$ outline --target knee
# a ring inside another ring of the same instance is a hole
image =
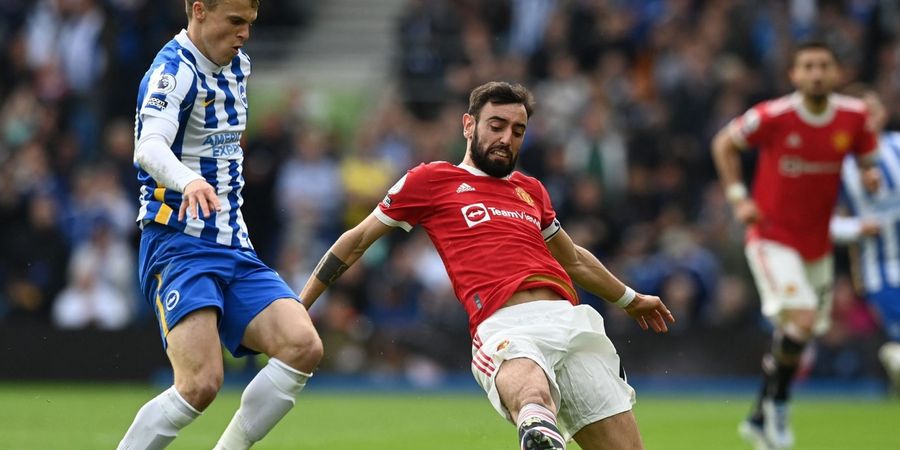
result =
[[[815,311],[795,311],[790,314],[787,321],[782,328],[782,332],[787,336],[796,341],[805,342],[812,338],[817,319],[817,315]]]
[[[278,350],[272,356],[276,357],[292,367],[304,372],[311,373],[317,367],[323,356],[324,352],[322,341],[314,328],[309,327],[297,331],[288,336]]]
[[[794,366],[800,362],[802,355],[807,343],[812,335],[812,328],[814,321],[811,323],[809,328],[805,327],[806,322],[801,321],[799,322],[791,322],[774,333],[772,343],[772,348],[771,352],[777,362],[783,365]]]
[[[300,344],[302,362],[305,366],[309,366],[307,372],[311,372],[316,368],[323,357],[324,353],[323,343],[316,331],[312,329],[307,334],[304,339]]]
[[[181,379],[177,379],[175,385],[180,395],[192,406],[198,410],[203,411],[210,405],[215,398],[223,383],[223,375],[222,370],[202,370]]]

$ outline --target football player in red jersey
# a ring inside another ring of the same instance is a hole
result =
[[[623,308],[643,328],[665,333],[673,316],[658,297],[636,293],[611,274],[590,252],[574,244],[559,224],[544,185],[514,169],[533,106],[533,95],[517,83],[491,82],[473,89],[461,127],[468,146],[463,163],[434,162],[413,168],[391,188],[373,213],[338,239],[322,259],[299,296],[307,307],[379,238],[396,226],[408,231],[416,224],[422,224],[443,260],[457,297],[468,313],[472,338],[472,372],[497,411],[517,426],[521,450],[562,450],[572,436],[584,450],[643,448],[632,410],[634,391],[627,383],[616,350],[604,331],[603,319],[592,307],[579,304],[573,282]]]
[[[774,325],[772,349],[763,358],[764,383],[750,417],[740,425],[740,435],[758,448],[792,448],[794,439],[788,420],[789,387],[806,344],[815,336],[827,330],[830,324],[833,272],[829,225],[839,194],[842,162],[848,153],[855,156],[861,168],[862,184],[871,192],[877,190],[880,176],[875,163],[876,136],[867,125],[867,108],[861,100],[832,93],[841,76],[835,53],[822,42],[808,42],[797,46],[788,76],[797,92],[758,104],[723,128],[714,138],[712,151],[720,178],[737,219],[747,226],[746,255],[760,295],[762,312]],[[751,197],[741,180],[740,150],[757,147],[759,154]]]

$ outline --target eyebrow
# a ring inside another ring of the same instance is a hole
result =
[[[233,21],[236,20],[240,22],[241,23],[253,23],[253,21],[249,20],[248,20],[244,17],[238,14],[230,14],[226,16],[226,18]]]
[[[496,115],[488,118],[487,121],[495,120],[504,122],[505,123],[511,122],[507,119],[503,117],[497,116]],[[516,122],[511,125],[514,127],[520,127],[523,129],[527,129],[527,125],[523,123],[517,122]]]

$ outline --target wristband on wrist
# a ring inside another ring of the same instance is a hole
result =
[[[625,292],[623,294],[615,303],[616,306],[623,309],[632,303],[636,296],[636,292],[630,287],[626,286]]]
[[[728,185],[725,191],[725,195],[727,199],[730,203],[736,203],[741,201],[747,198],[748,192],[746,188],[743,183],[737,182]]]

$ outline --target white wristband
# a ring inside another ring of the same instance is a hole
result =
[[[743,183],[738,182],[730,184],[725,191],[725,195],[728,201],[732,203],[736,203],[741,201],[747,198],[748,192],[746,188]]]
[[[616,306],[623,309],[632,303],[636,296],[636,292],[631,288],[626,286],[625,292],[623,294],[615,303]]]

